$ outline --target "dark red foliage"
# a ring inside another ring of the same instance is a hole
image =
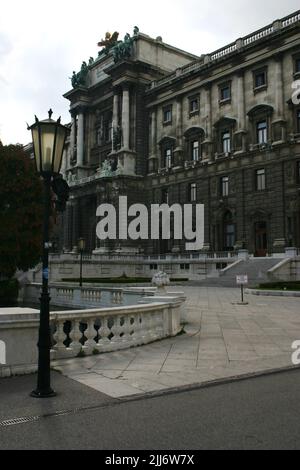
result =
[[[4,146],[0,144],[0,274],[8,277],[12,276],[17,268],[25,271],[33,267],[39,262],[41,254],[43,201],[42,183],[36,172],[34,163],[24,151],[22,147],[17,145]]]

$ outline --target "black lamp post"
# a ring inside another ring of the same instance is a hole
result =
[[[44,207],[43,230],[43,250],[42,291],[40,301],[40,321],[38,347],[39,358],[38,359],[38,377],[36,390],[31,393],[31,396],[35,398],[49,398],[55,396],[50,384],[50,351],[51,347],[50,326],[50,316],[49,309],[50,299],[48,286],[49,272],[48,264],[50,243],[49,242],[49,222],[51,203],[51,185],[53,180],[60,172],[65,141],[69,131],[69,129],[61,124],[61,117],[56,121],[51,119],[53,113],[50,108],[49,115],[49,119],[40,122],[35,116],[35,123],[28,128],[32,133],[34,152],[37,171],[43,178],[44,184]]]
[[[80,238],[78,241],[78,246],[80,253],[80,286],[81,288],[83,284],[82,279],[82,272],[83,258],[83,254],[85,250],[85,240],[84,238]]]

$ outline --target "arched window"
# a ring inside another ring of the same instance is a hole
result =
[[[161,168],[165,169],[169,169],[173,167],[174,165],[174,154],[175,144],[176,142],[174,138],[168,137],[166,137],[161,140],[160,144],[161,152]]]
[[[271,118],[273,111],[273,107],[268,105],[257,105],[248,112],[249,119],[251,124],[251,140],[253,147],[258,146],[258,147],[266,145],[271,139]],[[280,140],[279,136],[277,140]]]
[[[185,160],[188,161],[197,162],[201,161],[202,157],[202,143],[204,139],[205,134],[203,129],[199,127],[193,127],[186,131],[184,135],[185,139]]]
[[[217,121],[214,125],[216,137],[215,141],[216,145],[215,152],[220,156],[228,156],[234,151],[233,144],[233,136],[236,124],[236,120],[228,117],[224,117]]]

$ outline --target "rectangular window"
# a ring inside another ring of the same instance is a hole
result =
[[[169,106],[163,109],[163,122],[164,124],[168,124],[172,122],[172,108],[173,107]]]
[[[268,132],[267,123],[266,121],[262,121],[257,123],[257,143],[260,144],[266,144],[268,140]]]
[[[295,73],[300,73],[300,58],[297,58],[295,61]]]
[[[150,270],[157,270],[158,269],[158,265],[156,264],[151,264],[150,266]]]
[[[165,204],[169,204],[169,193],[168,189],[163,189],[162,192],[162,203]]]
[[[199,141],[197,140],[192,142],[192,161],[197,162],[199,161]]]
[[[169,169],[172,168],[172,150],[173,149],[169,148],[165,150],[165,168]]]
[[[297,162],[297,166],[296,173],[297,183],[300,183],[300,161]]]
[[[220,100],[221,102],[230,100],[231,98],[231,89],[230,85],[225,85],[220,87]]]
[[[222,134],[222,150],[224,154],[227,154],[231,152],[231,137],[230,132],[226,130]]]
[[[254,89],[264,87],[267,85],[267,72],[265,71],[259,71],[254,73]]]
[[[266,174],[265,169],[261,169],[256,171],[256,190],[258,191],[262,191],[266,190]]]
[[[229,177],[226,176],[221,178],[221,196],[224,197],[228,197],[229,195]]]
[[[193,183],[189,185],[189,202],[196,202],[197,200],[197,184],[195,183]]]
[[[195,97],[189,99],[189,110],[190,114],[196,113],[199,112],[199,98]]]
[[[298,109],[296,113],[296,125],[297,133],[300,133],[300,109]]]
[[[99,126],[96,130],[96,142],[98,146],[101,146],[102,144],[102,128],[100,127]]]
[[[188,264],[181,264],[180,267],[181,270],[188,271],[190,269],[190,265]]]
[[[104,135],[105,143],[110,143],[112,139],[112,121],[107,121],[105,122],[104,123]]]

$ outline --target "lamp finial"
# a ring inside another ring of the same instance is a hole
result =
[[[48,112],[49,118],[50,120],[53,114],[53,112],[51,108],[50,109]]]

